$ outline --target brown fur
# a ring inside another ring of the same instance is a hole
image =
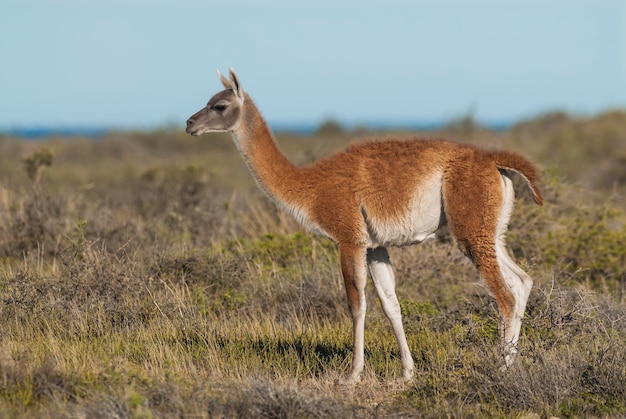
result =
[[[299,186],[290,190],[293,200],[301,202],[309,201],[306,205],[316,217],[315,221],[321,225],[335,241],[358,245],[361,241],[354,224],[361,225],[358,209],[360,205],[366,206],[369,213],[381,218],[394,218],[408,208],[412,193],[422,180],[436,169],[444,170],[444,188],[452,188],[452,194],[460,202],[458,210],[462,212],[460,219],[467,218],[472,210],[493,204],[499,210],[497,203],[502,197],[496,192],[500,188],[498,168],[513,170],[525,177],[536,203],[542,205],[542,197],[536,185],[537,171],[531,163],[519,154],[504,151],[492,152],[479,149],[472,146],[453,143],[443,140],[426,140],[416,139],[403,141],[390,139],[383,141],[376,141],[354,144],[345,150],[301,169],[298,177],[293,180]],[[475,200],[483,191],[492,197],[486,201]],[[463,230],[475,231],[477,225],[463,225]],[[469,236],[473,234],[459,231],[460,236]],[[455,184],[451,185],[445,179],[454,179]],[[451,204],[454,198],[449,197]]]

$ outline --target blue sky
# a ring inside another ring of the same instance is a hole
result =
[[[481,121],[514,121],[557,109],[580,114],[594,114],[610,108],[626,108],[626,0],[519,0],[365,1],[317,0],[302,6],[293,1],[121,0],[92,1],[78,0],[1,0],[0,9],[0,129],[39,126],[99,126],[125,128],[152,128],[172,124],[180,125],[221,88],[214,69],[233,67],[269,122],[281,124],[316,123],[331,117],[346,123],[390,122],[415,123],[443,121],[471,112]]]

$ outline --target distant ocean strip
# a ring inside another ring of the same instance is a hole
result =
[[[0,135],[15,138],[30,140],[37,140],[55,137],[67,138],[72,137],[80,137],[92,139],[100,139],[111,133],[136,132],[147,132],[163,130],[169,131],[184,130],[184,127],[176,127],[168,126],[164,128],[144,129],[98,127],[44,127],[25,127],[6,129],[0,129]],[[340,129],[347,131],[361,130],[370,131],[403,131],[426,132],[438,131],[450,126],[450,121],[446,122],[409,123],[389,122],[384,122],[368,124],[339,124]],[[269,123],[273,130],[279,132],[307,135],[313,134],[321,128],[324,124],[304,123]],[[478,126],[495,131],[505,131],[514,124],[503,122],[483,123],[479,121]]]

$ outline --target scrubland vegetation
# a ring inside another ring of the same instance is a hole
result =
[[[33,143],[0,137],[0,417],[359,417],[624,417],[626,411],[626,112],[615,111],[585,119],[554,112],[519,124],[504,132],[491,132],[466,119],[450,124],[443,132],[421,134],[521,151],[541,166],[545,207],[532,206],[521,187],[510,228],[509,246],[516,260],[536,280],[522,328],[519,357],[513,368],[500,372],[496,309],[474,270],[445,232],[420,246],[391,250],[409,343],[416,362],[416,378],[407,385],[400,384],[401,366],[392,330],[370,289],[366,334],[366,370],[363,383],[347,388],[334,386],[335,379],[347,374],[351,359],[351,327],[334,243],[304,232],[261,195],[227,134],[193,138],[181,132],[113,133],[98,141],[55,138]],[[280,146],[297,164],[305,164],[342,147],[355,137],[411,136],[415,133],[348,133],[335,127],[311,136],[279,135]]]

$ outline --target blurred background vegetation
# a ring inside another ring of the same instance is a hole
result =
[[[498,369],[496,308],[478,283],[477,273],[445,234],[420,246],[391,251],[398,275],[398,291],[418,371],[414,384],[400,388],[390,384],[401,374],[393,334],[370,292],[365,383],[351,390],[333,388],[333,380],[348,371],[351,352],[351,329],[334,245],[325,239],[309,235],[276,208],[258,190],[227,133],[194,138],[174,128],[145,132],[109,132],[98,139],[58,136],[31,142],[0,135],[0,416],[163,417],[193,415],[208,417],[262,416],[267,417],[413,416],[417,411],[427,416],[626,415],[626,308],[626,111],[617,110],[590,117],[551,112],[498,131],[480,125],[467,115],[432,132],[346,128],[331,119],[309,134],[281,132],[276,136],[282,150],[298,165],[308,164],[352,142],[374,137],[442,137],[494,149],[521,151],[543,169],[540,184],[547,204],[540,208],[531,204],[522,187],[510,227],[509,245],[516,260],[536,281],[522,332],[520,366],[504,376]]]

